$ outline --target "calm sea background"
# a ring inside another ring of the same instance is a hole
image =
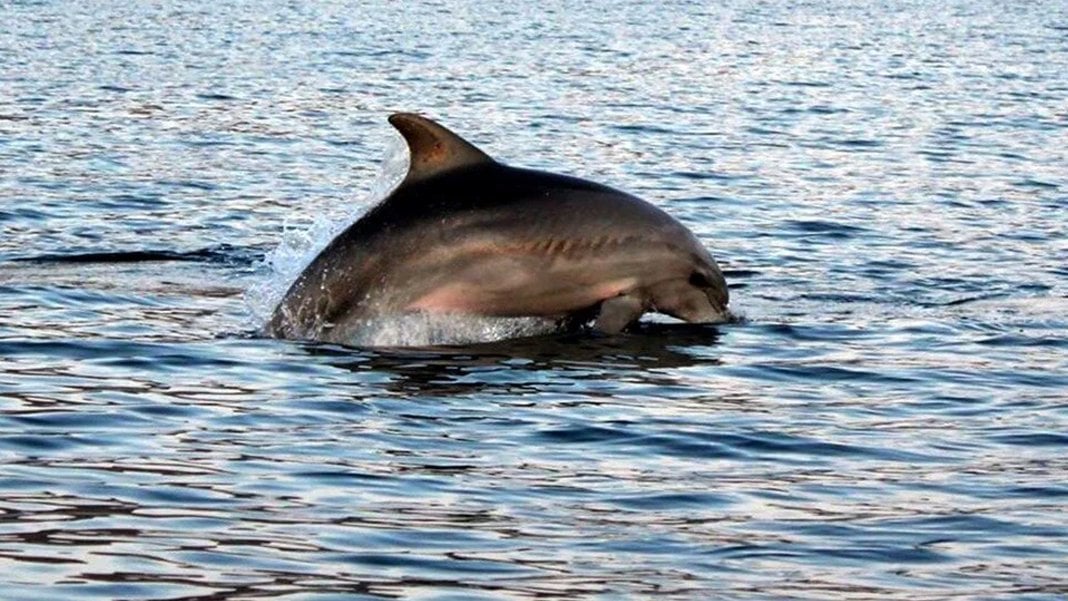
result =
[[[104,2],[0,0],[0,599],[13,600],[637,599],[1063,600],[1068,597],[1068,6],[1061,0],[1006,2],[538,2]],[[434,116],[506,163],[582,176],[630,191],[666,209],[694,229],[726,269],[738,322],[714,328],[651,320],[631,336],[541,336],[443,348],[354,348],[262,339],[255,328],[307,256],[368,207],[404,171],[404,147],[384,118],[398,109]]]

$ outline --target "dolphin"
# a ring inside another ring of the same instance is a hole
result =
[[[345,343],[374,319],[424,312],[499,317],[535,317],[571,325],[591,323],[596,330],[616,334],[636,322],[645,312],[659,312],[693,323],[716,323],[728,320],[728,289],[721,269],[693,233],[670,215],[644,200],[612,188],[578,178],[506,166],[440,124],[414,113],[395,113],[388,118],[407,143],[410,159],[406,176],[388,196],[330,242],[293,282],[265,326],[269,336]]]

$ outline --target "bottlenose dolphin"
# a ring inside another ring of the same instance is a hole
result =
[[[329,243],[290,286],[265,328],[270,336],[344,343],[373,319],[421,312],[509,317],[539,317],[573,325],[592,321],[596,330],[615,334],[638,320],[644,312],[661,312],[689,322],[721,322],[727,319],[728,290],[723,274],[713,258],[684,225],[660,209],[632,195],[582,179],[503,165],[440,124],[413,113],[395,113],[388,118],[409,145],[409,170],[399,185],[383,200]]]

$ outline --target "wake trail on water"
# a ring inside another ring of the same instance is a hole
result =
[[[11,260],[16,263],[39,264],[115,264],[165,262],[201,262],[231,264],[250,264],[261,260],[250,251],[224,244],[191,251],[158,250],[112,251],[95,251],[64,253],[54,253],[23,257],[17,257]]]

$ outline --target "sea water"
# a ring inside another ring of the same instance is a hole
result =
[[[0,0],[0,585],[2,599],[636,599],[1063,599],[1068,593],[1068,9],[1063,2],[862,2],[589,3],[87,2]],[[264,339],[257,331],[286,286],[320,247],[389,190],[403,173],[404,146],[384,119],[400,109],[436,118],[505,163],[586,177],[644,197],[684,221],[722,263],[739,321],[715,327],[649,320],[631,335],[524,335],[492,324],[394,324],[382,347],[349,347]],[[437,336],[471,344],[427,347]]]

